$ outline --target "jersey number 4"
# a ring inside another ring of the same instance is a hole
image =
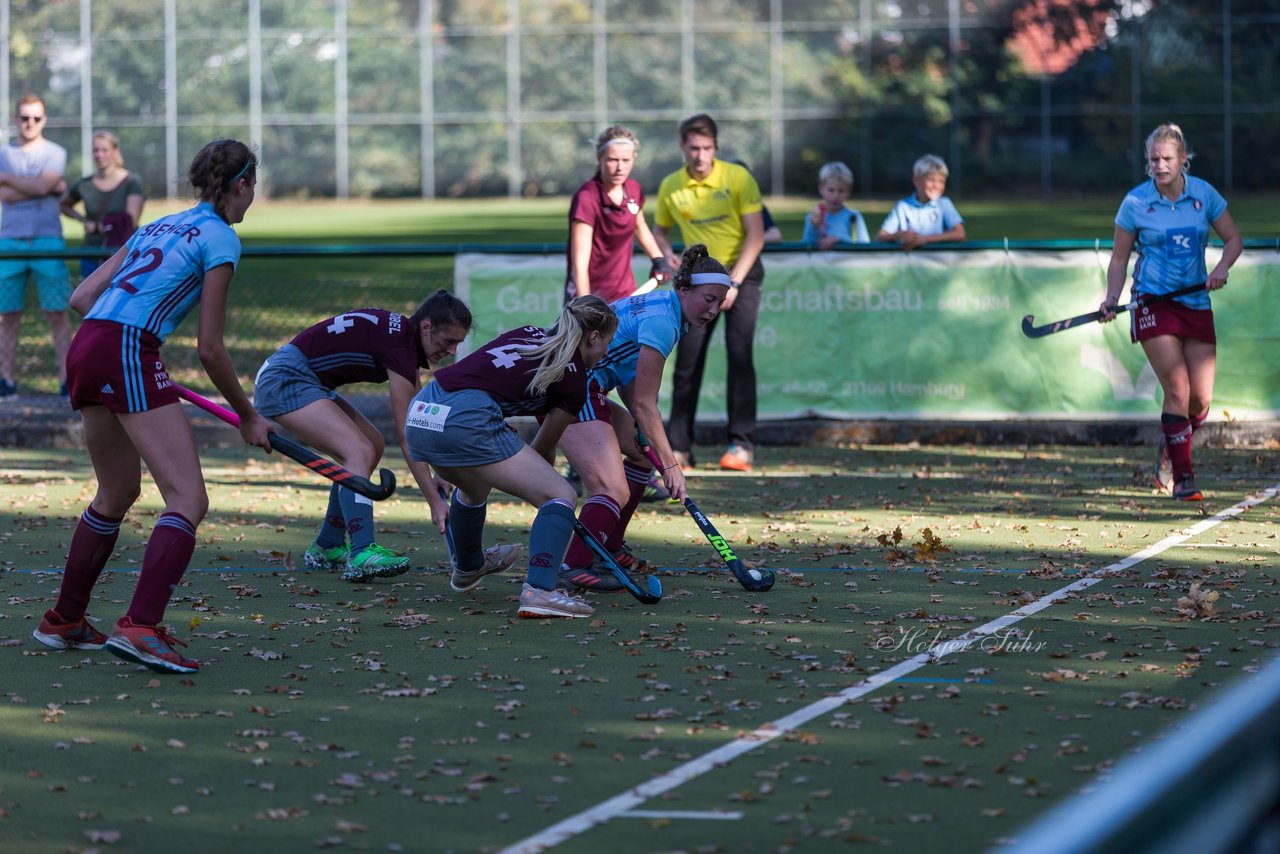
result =
[[[352,312],[335,316],[329,326],[326,327],[326,331],[333,334],[342,334],[345,330],[354,326],[355,322],[353,318],[360,318],[368,321],[372,323],[376,326],[380,319],[375,315],[358,312]]]

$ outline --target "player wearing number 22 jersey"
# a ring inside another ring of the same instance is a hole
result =
[[[158,348],[200,300],[207,271],[226,264],[237,267],[241,250],[239,237],[208,201],[156,221],[139,229],[126,245],[124,258],[109,285],[87,313],[67,359],[69,366],[94,366],[94,371],[78,370],[70,380],[71,403],[74,409],[98,403],[116,412],[140,412],[179,401],[160,358]],[[104,375],[105,364],[118,361],[119,367]]]
[[[159,352],[161,344],[198,302],[202,304],[197,332],[199,358],[210,380],[239,418],[240,435],[249,444],[269,450],[270,425],[251,405],[224,339],[229,294],[241,246],[231,226],[242,221],[256,194],[257,157],[240,141],[222,138],[208,144],[193,158],[188,177],[200,200],[195,207],[148,224],[79,284],[69,305],[86,317],[69,348],[66,361],[70,404],[81,413],[85,442],[97,482],[95,496],[82,514],[71,538],[57,600],[32,634],[41,644],[56,649],[102,649],[161,673],[195,673],[200,664],[177,649],[186,645],[160,624],[171,595],[181,581],[196,548],[197,529],[209,505],[195,438]],[[107,637],[86,618],[93,588],[115,549],[122,521],[139,496],[144,463],[165,502],[148,537],[132,601]]]

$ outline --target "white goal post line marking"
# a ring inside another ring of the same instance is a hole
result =
[[[965,651],[977,641],[1011,626],[1078,592],[1145,561],[1275,497],[1280,490],[1279,483],[1187,528],[1011,612],[869,677],[837,694],[822,699],[765,725],[625,792],[562,820],[503,849],[501,854],[532,854],[546,850],[579,835],[604,822],[634,811],[638,806],[683,784],[727,764],[732,760],[880,688],[952,653]]]

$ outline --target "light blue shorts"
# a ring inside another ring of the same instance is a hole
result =
[[[295,345],[287,344],[263,362],[255,378],[253,401],[254,407],[263,415],[269,418],[295,411],[315,401],[336,398],[337,392],[324,386],[311,368],[304,354]]]
[[[405,425],[405,437],[411,459],[445,467],[472,467],[500,462],[514,456],[525,444],[513,427],[507,424],[496,401],[485,392],[471,389],[448,392],[433,381],[417,394],[410,405]]]
[[[41,308],[46,311],[66,311],[72,291],[68,265],[64,259],[6,258],[0,260],[0,313],[21,312],[24,307],[27,281],[29,276],[35,279]],[[61,252],[65,250],[65,241],[59,237],[0,239],[0,251],[42,251]]]

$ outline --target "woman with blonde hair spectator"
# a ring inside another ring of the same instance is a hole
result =
[[[145,201],[145,196],[140,179],[125,168],[118,137],[112,131],[100,130],[93,134],[92,145],[93,173],[85,176],[71,186],[60,200],[60,207],[63,214],[82,223],[85,231],[83,246],[87,248],[117,248],[125,243],[137,228]],[[102,259],[82,258],[80,264],[81,277],[86,277],[98,267]],[[81,202],[84,208],[83,215],[75,208]]]

